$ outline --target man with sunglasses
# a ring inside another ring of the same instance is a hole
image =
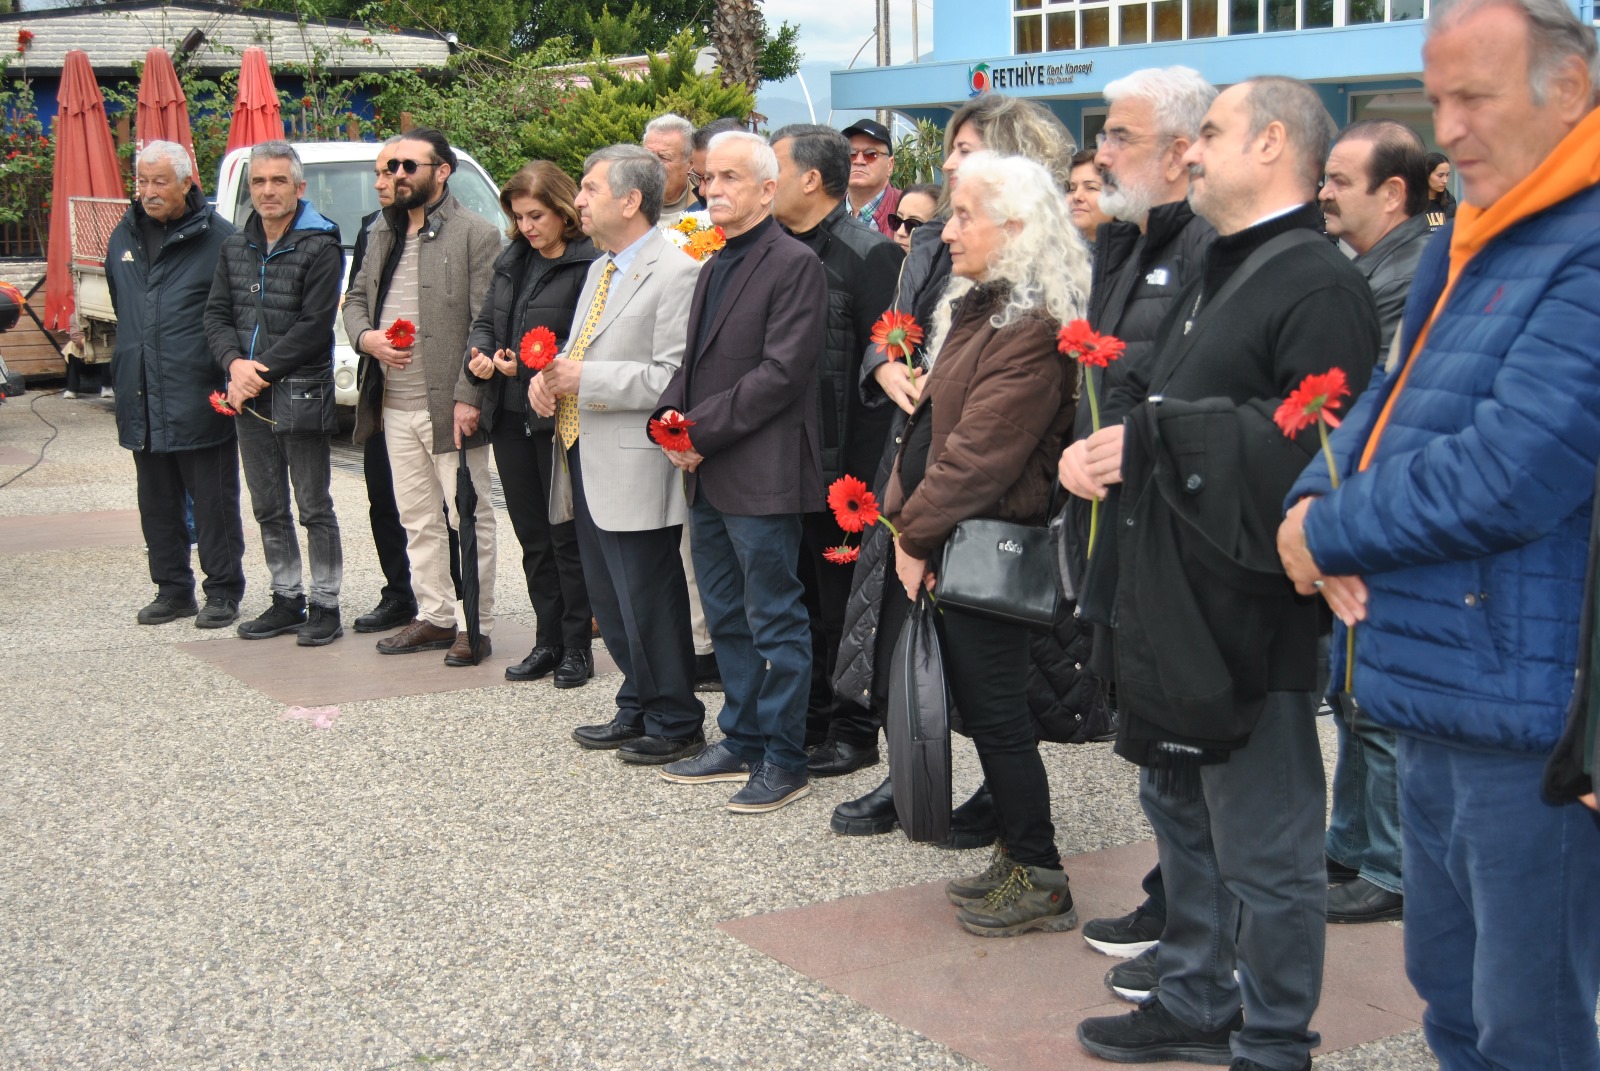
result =
[[[850,172],[847,195],[849,209],[852,216],[864,225],[875,228],[886,237],[894,237],[887,218],[898,208],[901,191],[889,184],[894,162],[890,132],[881,124],[872,119],[863,119],[842,131],[850,146]]]
[[[384,155],[393,201],[369,232],[364,261],[344,301],[344,323],[353,347],[363,356],[355,438],[358,444],[379,433],[385,437],[401,523],[405,527],[417,610],[416,620],[376,645],[384,655],[447,649],[446,666],[474,666],[490,655],[495,586],[494,513],[490,499],[487,449],[477,432],[483,385],[466,374],[463,362],[470,325],[487,292],[500,242],[499,228],[463,206],[447,189],[457,158],[442,133],[420,127],[389,141]],[[476,513],[481,639],[474,650],[464,628],[463,613],[451,587],[449,534],[460,522],[455,514],[457,450],[465,444],[472,482],[480,491]],[[401,347],[388,333],[401,319],[414,325],[414,340]],[[449,522],[438,507],[442,499],[450,508]]]

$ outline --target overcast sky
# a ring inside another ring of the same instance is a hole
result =
[[[831,63],[844,66],[869,38],[875,28],[876,8],[875,0],[762,0],[762,9],[772,30],[787,21],[800,27],[799,44],[806,63]],[[891,59],[897,63],[912,60],[911,0],[891,0],[890,11],[891,33]],[[921,51],[927,52],[932,44],[932,6],[930,0],[918,0],[919,40]],[[872,65],[875,61],[875,44],[862,51],[860,65]]]

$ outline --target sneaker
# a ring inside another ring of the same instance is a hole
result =
[[[302,646],[321,646],[328,645],[343,634],[338,607],[327,607],[312,602],[309,606],[306,622],[298,630],[297,645]]]
[[[1237,1057],[1230,1065],[1230,1071],[1273,1071],[1275,1070],[1245,1057]],[[1309,1054],[1304,1062],[1295,1071],[1312,1071],[1313,1066]]]
[[[1229,1066],[1233,1061],[1230,1043],[1230,1035],[1244,1026],[1242,1012],[1236,1011],[1229,1024],[1215,1030],[1207,1031],[1188,1026],[1170,1013],[1156,995],[1129,1013],[1118,1016],[1089,1018],[1079,1024],[1076,1035],[1084,1048],[1100,1058],[1119,1063],[1140,1063],[1167,1060],[1182,1060],[1214,1066]]]
[[[1063,870],[1013,864],[1010,874],[980,902],[970,907],[958,908],[957,916],[963,927],[970,932],[982,937],[1010,937],[1031,931],[1060,932],[1076,927],[1078,920],[1068,886],[1068,877]]]
[[[198,607],[192,595],[185,599],[174,596],[158,594],[154,600],[138,611],[137,620],[140,625],[155,625],[164,624],[182,617],[195,616],[198,612]]]
[[[78,393],[70,390],[63,390],[61,394],[62,398],[68,400],[76,400],[78,397]]]
[[[1090,946],[1107,955],[1123,958],[1138,956],[1159,942],[1165,922],[1164,916],[1158,916],[1149,910],[1148,901],[1130,914],[1114,918],[1093,919],[1084,924],[1083,937]]]
[[[195,628],[206,629],[216,629],[225,627],[237,621],[239,614],[237,601],[219,597],[208,597],[204,607],[199,611],[195,623]]]
[[[99,396],[103,399],[114,399],[115,395],[114,389],[109,386],[101,386]]]
[[[1104,980],[1106,986],[1120,997],[1135,1003],[1142,1003],[1156,987],[1159,980],[1157,960],[1160,945],[1154,945],[1132,959],[1119,963],[1107,971]]]
[[[1003,842],[997,841],[987,868],[976,875],[951,881],[945,885],[946,897],[958,907],[972,906],[980,902],[991,892],[1002,884],[1016,864],[1006,851]]]
[[[729,748],[725,741],[720,741],[692,757],[666,764],[661,771],[661,778],[675,783],[692,784],[719,782],[747,783],[751,775],[750,766]]]
[[[274,593],[270,607],[257,618],[237,626],[237,633],[240,637],[252,640],[263,639],[298,630],[306,619],[306,601],[303,595],[291,598]]]
[[[805,771],[791,772],[773,764],[761,762],[751,770],[747,784],[730,798],[726,806],[729,811],[745,814],[765,813],[779,809],[810,793],[809,776]]]

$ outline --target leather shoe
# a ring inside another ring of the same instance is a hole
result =
[[[807,765],[809,773],[816,777],[827,777],[845,775],[865,767],[878,764],[881,760],[879,748],[875,745],[861,746],[835,738],[826,740],[811,753]]]
[[[984,847],[994,843],[999,834],[999,818],[991,795],[985,780],[970,798],[952,812],[949,837],[939,846],[955,850],[965,850]]]
[[[599,725],[580,726],[574,729],[571,735],[575,742],[586,749],[597,750],[609,750],[618,748],[625,742],[645,736],[643,726],[629,725],[615,718],[610,722]]]
[[[555,671],[552,683],[554,687],[564,689],[580,687],[586,684],[594,675],[592,652],[587,649],[566,649],[559,665]]]
[[[1377,886],[1366,879],[1360,877],[1328,890],[1327,897],[1327,918],[1330,923],[1358,923],[1401,919],[1403,915],[1403,896]]]
[[[645,735],[622,744],[618,749],[618,758],[624,762],[641,765],[662,765],[682,759],[691,758],[703,751],[706,745],[703,731],[698,731],[687,737],[668,737]]]
[[[889,833],[899,824],[894,804],[893,791],[890,779],[886,778],[879,786],[863,797],[840,804],[834,810],[830,820],[830,828],[836,833],[847,836],[863,836]]]
[[[551,673],[562,661],[562,648],[542,645],[535,646],[521,662],[508,667],[505,671],[505,679],[515,681],[532,681],[537,680]]]
[[[444,659],[445,665],[455,667],[475,666],[492,655],[492,643],[490,636],[480,636],[475,652],[467,631],[459,631]]]
[[[406,625],[416,617],[417,609],[416,603],[384,597],[373,610],[356,618],[353,624],[354,630],[359,633],[368,633],[381,632]]]
[[[719,666],[714,654],[695,655],[693,689],[697,692],[720,692],[724,690]]]
[[[1353,880],[1359,877],[1359,870],[1348,866],[1329,855],[1325,857],[1328,883],[1332,885],[1339,885]]]
[[[456,641],[457,631],[456,627],[443,628],[418,618],[399,632],[376,643],[377,650],[383,654],[407,654],[448,648]]]

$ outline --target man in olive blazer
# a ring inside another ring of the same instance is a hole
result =
[[[573,739],[588,749],[617,749],[623,761],[657,765],[696,754],[703,748],[704,705],[695,697],[687,589],[678,548],[686,512],[682,478],[648,438],[647,425],[659,395],[682,362],[689,311],[701,264],[669,243],[656,228],[666,177],[658,159],[640,146],[618,144],[590,156],[576,203],[584,229],[607,254],[591,265],[566,349],[530,386],[530,403],[538,414],[556,416],[558,443],[565,445],[563,421],[576,420],[575,437],[558,458],[552,486],[552,520],[575,519],[585,577],[603,640],[624,675],[614,719],[608,724],[577,727]]]

